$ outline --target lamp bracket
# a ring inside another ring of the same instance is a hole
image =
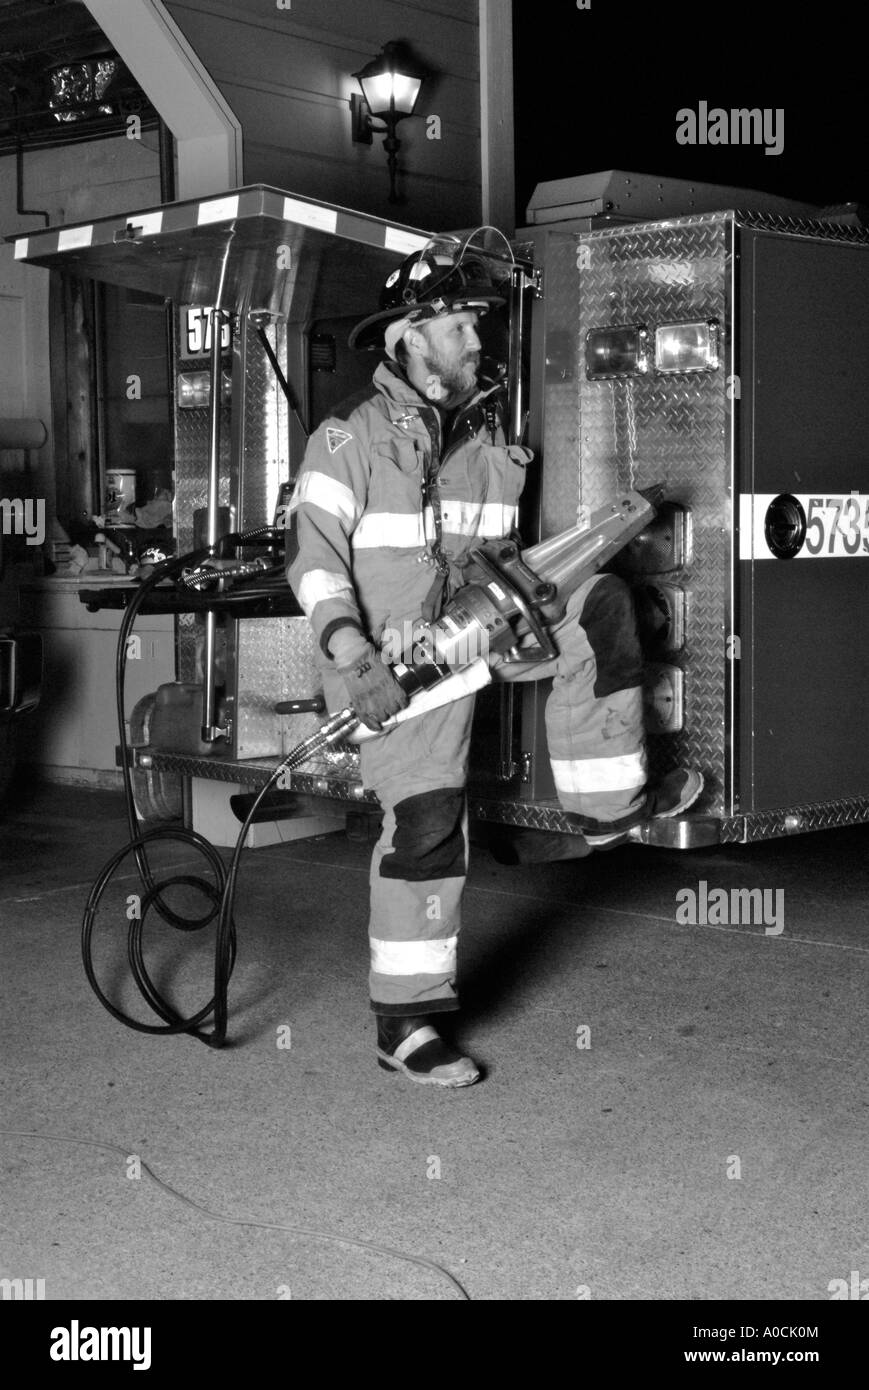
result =
[[[366,100],[361,94],[353,93],[350,97],[352,137],[353,142],[371,145],[375,134],[385,134],[389,131],[386,123],[376,124]]]

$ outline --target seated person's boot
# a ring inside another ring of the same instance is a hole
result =
[[[669,773],[657,784],[647,789],[645,802],[633,820],[612,830],[606,830],[604,823],[585,822],[581,816],[566,813],[581,830],[577,835],[523,828],[492,839],[488,848],[497,862],[512,865],[562,861],[587,857],[595,849],[612,848],[639,837],[634,833],[649,820],[676,817],[691,807],[698,799],[704,787],[703,775],[692,769],[677,768]]]

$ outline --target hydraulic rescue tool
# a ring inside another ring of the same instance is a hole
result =
[[[407,646],[401,653],[382,652],[391,661],[393,674],[411,702],[378,731],[361,724],[351,707],[340,711],[287,757],[304,748],[303,760],[342,738],[356,743],[377,736],[402,722],[473,693],[492,680],[488,655],[503,656],[508,662],[537,663],[556,658],[559,653],[548,631],[563,618],[567,599],[583,583],[602,568],[655,518],[655,506],[663,500],[663,489],[655,488],[628,493],[592,514],[588,526],[579,525],[522,551],[513,540],[483,542],[472,554],[471,564],[464,570],[469,581],[448,602],[442,614],[431,623],[418,623]],[[525,645],[532,636],[537,645]]]
[[[133,802],[129,760],[122,764],[132,840],[106,864],[89,895],[84,914],[82,944],[86,975],[97,997],[115,1018],[138,1031],[169,1034],[187,1031],[214,1048],[226,1042],[227,990],[236,952],[236,934],[232,913],[242,848],[263,798],[278,780],[322,750],[342,740],[380,737],[396,724],[474,692],[491,681],[489,660],[493,655],[512,663],[544,663],[559,655],[549,631],[564,617],[567,598],[653,522],[663,489],[626,492],[591,515],[588,525],[579,525],[522,551],[514,540],[485,542],[472,552],[464,584],[432,623],[416,625],[407,644],[398,653],[382,652],[410,701],[380,732],[365,727],[350,706],[338,712],[282,759],[247,810],[228,869],[210,842],[196,832],[168,827],[140,834]],[[183,1017],[157,989],[145,965],[142,944],[144,919],[151,909],[178,930],[197,930],[217,919],[213,998],[191,1017]],[[132,912],[128,908],[128,962],[141,994],[162,1023],[146,1024],[123,1012],[106,997],[95,976],[92,942],[97,910],[109,883],[128,855],[133,853],[145,893]],[[167,578],[192,591],[236,585],[240,598],[246,579],[263,579],[263,561],[238,562],[227,555],[227,550],[274,541],[271,529],[244,536],[230,536],[202,551],[165,562],[143,584],[124,615],[119,635],[116,675],[120,736],[125,739],[123,685],[128,634],[147,594]],[[189,874],[158,881],[148,860],[148,848],[161,839],[184,842],[204,856],[214,882]],[[186,918],[168,904],[166,893],[175,884],[199,890],[210,904],[201,917]],[[201,1026],[213,1014],[214,1028],[206,1033]]]

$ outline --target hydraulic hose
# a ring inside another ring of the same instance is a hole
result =
[[[163,562],[142,583],[125,610],[119,629],[115,669],[116,704],[122,756],[122,776],[130,840],[104,865],[87,898],[82,925],[82,954],[87,979],[100,1002],[116,1019],[132,1029],[151,1034],[189,1033],[211,1047],[221,1047],[226,1040],[228,983],[235,963],[237,946],[233,909],[241,852],[260,801],[285,769],[309,756],[308,741],[287,755],[256,795],[240,831],[228,869],[214,846],[196,831],[164,826],[141,834],[133,794],[131,762],[125,724],[124,695],[128,637],[147,596],[164,580],[180,578],[182,571],[239,544],[264,543],[263,537],[274,535],[270,527],[243,536],[229,535],[214,546]],[[185,1017],[157,989],[146,967],[143,946],[144,920],[152,909],[169,925],[184,932],[198,931],[216,921],[213,996],[200,1010]],[[145,1023],[124,1012],[108,999],[97,981],[93,960],[93,935],[98,908],[109,885],[125,859],[133,854],[144,893],[128,910],[127,955],[131,973],[144,1000],[162,1023]],[[183,874],[157,880],[148,854],[157,842],[178,841],[193,848],[204,857],[211,879],[196,874]],[[166,902],[167,889],[182,886],[198,889],[211,904],[200,917],[185,917]],[[203,1026],[213,1013],[213,1029],[207,1032]],[[246,595],[221,595],[221,604],[229,597],[239,600]]]

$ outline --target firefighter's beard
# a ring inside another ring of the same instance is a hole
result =
[[[477,385],[480,360],[479,352],[468,353],[457,363],[446,358],[430,345],[428,353],[423,359],[426,376],[425,393],[430,401],[447,408],[452,408],[472,395]]]

